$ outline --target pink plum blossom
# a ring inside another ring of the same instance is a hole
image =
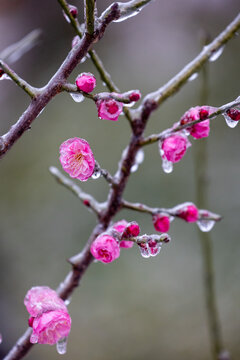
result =
[[[71,319],[68,313],[67,307],[62,299],[58,295],[55,291],[45,286],[38,286],[30,289],[25,296],[24,303],[28,311],[31,316],[28,321],[29,326],[33,328],[33,330],[30,338],[30,342],[33,343],[48,344],[52,345],[56,343],[64,338],[68,336],[71,328]]]
[[[113,121],[117,121],[119,116],[122,111],[123,107],[123,104],[113,99],[105,99],[97,101],[98,115],[99,118]]]
[[[190,146],[190,144],[187,139],[184,135],[174,134],[164,139],[163,142],[160,142],[161,148],[163,154],[162,156],[164,160],[165,158],[170,162],[174,163],[179,162],[184,155],[186,151],[188,146]]]
[[[83,139],[75,137],[76,138],[71,138],[62,143],[60,147],[60,161],[63,168],[72,178],[76,178],[82,181],[86,181],[93,174],[95,165],[95,160],[91,149],[87,141]]]
[[[92,92],[96,85],[96,79],[93,74],[89,73],[81,73],[83,74],[79,74],[76,79],[76,84],[78,89],[87,93],[88,93]]]
[[[113,261],[119,257],[120,253],[120,248],[119,244],[115,238],[107,234],[100,234],[94,241],[91,246],[91,252],[94,257],[98,260],[104,263],[109,263]]]
[[[178,209],[177,214],[178,216],[188,222],[195,222],[198,220],[199,214],[197,207],[193,204],[187,204],[182,207]]]
[[[47,311],[54,310],[59,309],[57,310],[67,311],[67,308],[64,302],[58,295],[55,291],[50,288],[46,286],[39,286],[35,287],[32,287],[27,293],[24,300],[24,303],[27,309],[27,310],[31,316],[35,317]]]
[[[216,108],[208,106],[198,106],[191,108],[181,117],[180,122],[181,125],[187,124],[197,120],[204,120],[204,121],[200,122],[189,127],[188,129],[190,133],[194,138],[198,139],[209,136],[210,128],[210,123],[209,119],[205,120],[206,118],[216,110]]]
[[[168,232],[170,227],[170,220],[169,216],[162,214],[158,213],[153,215],[153,224],[156,231],[163,232]]]
[[[33,330],[30,338],[30,342],[33,343],[46,344],[53,345],[57,343],[58,341],[63,339],[68,336],[71,328],[71,319],[68,312],[60,310],[53,310],[51,311],[45,312],[38,316],[34,318],[32,325]]]

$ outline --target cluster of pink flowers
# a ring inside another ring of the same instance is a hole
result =
[[[104,263],[109,263],[117,259],[120,255],[120,248],[130,248],[134,245],[132,241],[125,240],[121,240],[121,238],[125,238],[124,239],[137,236],[139,235],[140,231],[139,225],[135,222],[130,222],[129,224],[126,220],[122,220],[117,222],[112,226],[112,230],[116,233],[112,235],[106,233],[100,234],[94,241],[91,246],[91,252],[94,258]]]
[[[91,177],[94,171],[95,165],[95,160],[91,149],[87,141],[83,139],[75,137],[76,138],[71,138],[62,143],[59,150],[60,152],[60,161],[63,168],[72,178],[76,178],[82,181],[86,181],[90,177]]]
[[[29,326],[31,326],[33,330],[30,339],[30,343],[48,344],[53,345],[62,340],[68,336],[71,328],[71,319],[64,301],[60,299],[56,292],[48,287],[42,286],[30,288],[25,297],[24,303],[31,317],[29,319]]]

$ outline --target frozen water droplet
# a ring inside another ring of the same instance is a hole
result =
[[[132,102],[130,103],[124,103],[124,107],[126,107],[130,108],[134,106],[136,102]]]
[[[202,219],[198,221],[197,220],[197,224],[199,228],[202,232],[207,232],[211,231],[211,230],[215,224],[215,221],[214,220]]]
[[[63,15],[66,21],[69,23],[71,22],[70,19],[64,11],[63,10]]]
[[[102,82],[102,84],[105,88],[106,87],[106,83],[104,82]]]
[[[61,354],[65,354],[67,350],[67,339],[66,337],[57,342],[56,348],[58,353]]]
[[[217,51],[213,52],[213,54],[209,57],[209,61],[212,62],[216,61],[221,55],[223,53],[224,47],[223,45],[222,47],[220,47]]]
[[[162,244],[153,240],[150,240],[148,243],[150,254],[150,256],[155,257],[153,256],[157,256],[160,253],[162,245]]]
[[[193,73],[188,79],[189,83],[190,82],[194,80],[198,77],[198,73],[196,72],[197,73]]]
[[[114,22],[121,22],[138,14],[147,4],[146,4],[140,8],[136,9],[133,7],[134,8],[130,8],[123,3],[118,3],[118,4],[120,11],[121,15],[120,16],[117,20],[114,20]],[[108,10],[107,8],[106,12]]]
[[[5,73],[4,73],[0,76],[0,80],[13,80]]]
[[[227,124],[230,128],[233,128],[237,126],[238,122],[238,121],[233,120],[226,114],[228,113],[223,113],[223,115]]]
[[[82,64],[83,63],[87,60],[87,56],[85,56],[81,59],[80,63]]]
[[[1,344],[3,339],[2,338],[2,334],[0,332],[0,344]]]
[[[166,159],[162,159],[162,167],[164,172],[167,173],[171,173],[173,170],[173,163],[169,161]]]
[[[64,301],[64,302],[67,307],[71,302],[71,298],[69,298]]]
[[[142,256],[142,257],[147,258],[148,258],[152,255],[150,255],[149,247],[147,243],[142,243],[137,245],[139,245],[140,252]]]
[[[83,101],[84,100],[84,96],[82,94],[78,93],[70,93],[70,95],[73,99],[75,102],[79,103]]]
[[[144,152],[141,148],[137,153],[135,158],[135,162],[133,166],[131,168],[131,173],[136,172],[139,166],[144,160]]]
[[[30,338],[30,342],[35,344],[36,343],[38,342],[38,335],[34,333],[32,333]]]
[[[92,175],[92,177],[91,175],[92,179],[97,179],[101,176],[101,172],[99,170],[95,170]]]

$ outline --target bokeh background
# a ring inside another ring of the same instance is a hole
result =
[[[58,146],[67,138],[77,136],[88,140],[100,164],[111,172],[115,171],[123,148],[129,141],[129,125],[122,116],[117,123],[99,120],[94,104],[87,100],[80,104],[75,103],[68,94],[61,94],[52,101],[32,126],[0,162],[0,331],[4,337],[0,349],[0,358],[4,355],[26,328],[28,316],[22,300],[31,286],[47,285],[55,289],[70,269],[67,258],[80,251],[96,222],[94,215],[88,212],[72,194],[55,183],[48,171],[50,164],[61,168],[58,159]],[[116,359],[182,359],[210,360],[210,351],[203,288],[201,250],[197,226],[176,220],[171,225],[172,242],[164,248],[157,258],[143,259],[136,247],[128,251],[122,251],[121,257],[111,265],[93,264],[87,271],[69,306],[73,322],[65,359],[99,360]],[[204,32],[214,38],[239,12],[239,0],[155,0],[137,16],[127,21],[110,25],[103,39],[95,47],[115,81],[122,90],[139,89],[144,95],[164,84],[198,53],[201,47],[201,37]],[[208,193],[209,209],[223,215],[224,219],[211,232],[213,244],[217,299],[224,340],[234,359],[240,358],[239,264],[240,246],[239,240],[240,182],[240,126],[233,130],[227,127],[222,116],[212,122],[208,145]],[[74,32],[64,19],[57,1],[15,0],[0,0],[0,50],[17,41],[35,28],[43,29],[40,43],[12,66],[21,76],[35,86],[44,86],[69,52]],[[157,145],[145,148],[145,161],[138,171],[132,175],[124,195],[129,201],[140,201],[152,206],[172,207],[180,202],[196,200],[194,144],[170,176],[163,173]],[[232,100],[239,95],[240,40],[237,36],[227,44],[221,58],[208,66],[209,80],[209,104],[219,106]],[[199,104],[201,75],[194,81],[190,82],[178,93],[167,101],[153,116],[146,133],[158,132],[175,122],[190,107]],[[1,81],[0,86],[0,130],[4,134],[28,106],[29,98],[11,81]],[[154,232],[150,216],[125,211],[117,217],[138,221],[144,234]],[[59,359],[54,346],[35,346],[25,359]],[[98,200],[105,200],[108,188],[104,180],[100,179],[81,184],[83,188],[95,195]],[[78,73],[85,71],[95,72],[98,82],[98,91],[105,90],[91,62],[87,60],[84,64],[79,65],[70,78],[73,82]],[[101,13],[112,1],[102,0],[97,2]],[[82,1],[77,0],[72,2],[79,7],[79,19],[83,20]]]

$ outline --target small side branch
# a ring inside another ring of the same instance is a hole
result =
[[[220,107],[214,112],[210,115],[203,119],[196,120],[191,122],[191,123],[180,125],[167,129],[162,132],[158,134],[153,134],[145,138],[140,140],[139,145],[142,146],[152,144],[160,140],[162,140],[167,136],[171,135],[171,134],[182,130],[190,127],[207,119],[213,119],[217,116],[222,114],[227,111],[227,110],[237,106],[240,105],[240,97],[237,98],[237,99]]]
[[[37,95],[38,91],[37,89],[31,86],[24,80],[13,71],[3,60],[0,60],[0,68],[21,88],[32,98],[33,98]]]
[[[91,35],[94,33],[95,27],[94,14],[95,16],[95,6],[96,0],[84,0],[85,18],[85,24],[86,30],[89,35]]]
[[[158,106],[171,96],[175,94],[187,81],[191,75],[200,70],[200,68],[209,60],[210,56],[225,44],[233,37],[240,27],[240,14],[238,14],[236,18],[208,45],[204,47],[200,54],[187,65],[175,76],[163,86],[156,91],[149,94],[144,98],[142,104],[136,111],[137,114],[140,110],[142,114],[148,106],[148,118],[152,111],[156,110]]]
[[[54,177],[57,181],[59,183],[68,189],[82,201],[84,205],[92,209],[98,216],[100,211],[100,206],[98,202],[91,195],[84,192],[75,182],[68,178],[64,175],[55,167],[51,166],[49,169],[50,172]]]

